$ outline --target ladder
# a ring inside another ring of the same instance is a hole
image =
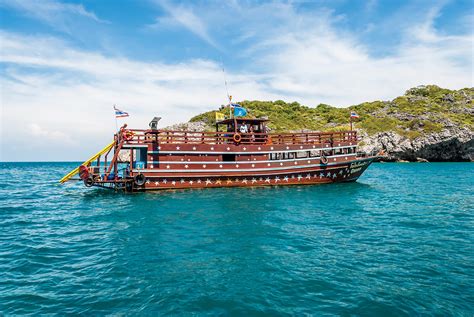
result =
[[[107,152],[114,146],[116,142],[114,141],[113,141],[93,156],[80,165],[82,165],[86,166],[90,163],[98,158],[98,157]],[[59,182],[62,184],[66,182],[79,172],[79,167],[81,166],[78,166],[63,177]]]

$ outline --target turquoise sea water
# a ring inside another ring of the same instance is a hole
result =
[[[0,315],[32,314],[131,315],[225,315],[245,316],[282,315],[451,316],[473,316],[474,310],[474,163],[373,164],[357,183],[290,187],[192,190],[131,194],[119,194],[109,191],[85,188],[81,183],[59,185],[55,182],[76,164],[70,163],[0,163]]]

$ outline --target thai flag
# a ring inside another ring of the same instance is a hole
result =
[[[352,111],[350,115],[350,118],[354,118],[358,119],[359,117],[359,115],[355,112]]]
[[[115,114],[116,118],[127,117],[130,115],[126,112],[119,109],[114,105]]]

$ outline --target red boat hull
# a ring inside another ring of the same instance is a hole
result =
[[[330,166],[326,166],[282,173],[269,173],[256,174],[252,176],[212,176],[208,177],[196,176],[191,177],[177,176],[158,176],[152,172],[144,173],[147,179],[144,185],[134,187],[132,191],[161,190],[199,188],[236,187],[274,186],[291,185],[306,185],[356,181],[372,162],[374,158],[368,158]]]

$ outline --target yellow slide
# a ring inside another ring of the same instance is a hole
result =
[[[100,151],[83,163],[80,165],[87,165],[91,162],[95,160],[101,155],[107,152],[115,145],[115,141],[113,141],[105,147]],[[79,172],[79,167],[77,167],[66,175],[60,180],[60,183],[63,183],[67,181]]]

